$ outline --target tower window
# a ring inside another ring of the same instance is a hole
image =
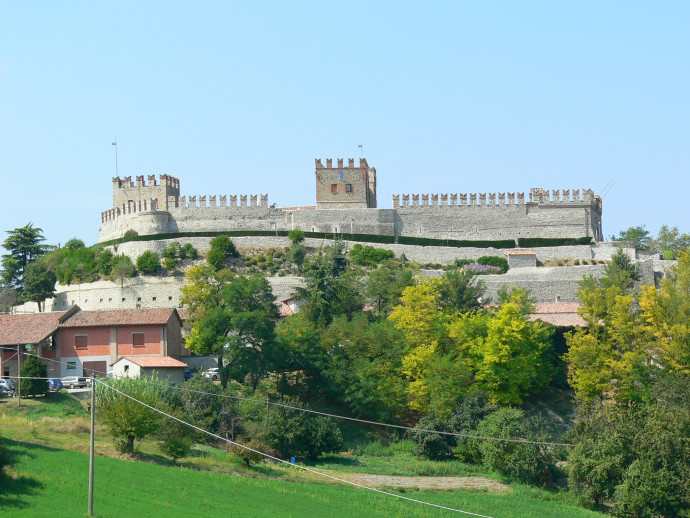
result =
[[[331,184],[331,193],[337,193],[337,184]]]
[[[345,191],[349,193],[352,192],[352,185],[348,183],[348,184],[345,185]]]

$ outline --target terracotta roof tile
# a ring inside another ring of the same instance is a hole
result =
[[[153,309],[138,309],[116,310],[94,311],[81,311],[68,319],[59,327],[84,327],[107,326],[130,325],[147,325],[158,324],[162,325],[167,323],[175,311],[175,308],[157,308]]]
[[[536,255],[534,251],[528,250],[512,250],[510,251],[505,251],[504,254],[507,255]]]
[[[0,315],[0,345],[33,344],[37,343],[49,336],[58,328],[60,318],[69,312],[67,310],[62,312],[55,312],[27,314]]]
[[[185,363],[168,356],[124,356],[119,359],[126,359],[142,367],[149,368],[162,367],[188,367]]]
[[[539,320],[557,327],[586,327],[586,321],[579,315],[578,311],[580,304],[576,302],[555,302],[553,303],[538,303],[534,304],[534,313],[529,315],[530,321]]]

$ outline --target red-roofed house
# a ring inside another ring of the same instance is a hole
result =
[[[184,371],[187,366],[187,364],[173,358],[165,356],[123,356],[112,364],[112,372],[117,377],[128,377],[151,376],[155,371],[160,379],[168,380],[172,383],[177,384],[184,382]]]
[[[103,376],[110,371],[110,366],[123,356],[147,356],[179,358],[182,353],[181,334],[181,320],[175,308],[158,308],[154,309],[141,309],[98,311],[79,311],[60,325],[60,347],[62,366],[62,376],[73,375],[88,375],[92,373]]]

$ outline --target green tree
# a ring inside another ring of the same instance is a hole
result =
[[[140,255],[137,259],[136,264],[137,269],[143,274],[150,275],[155,275],[160,271],[161,267],[160,259],[157,253],[151,250],[147,250]]]
[[[210,249],[207,255],[207,263],[217,270],[222,269],[229,258],[238,257],[239,255],[232,240],[226,235],[219,235],[212,239],[210,243]]]
[[[43,262],[36,261],[29,264],[25,270],[24,279],[24,289],[22,293],[22,300],[27,301],[32,301],[37,303],[39,312],[42,312],[42,304],[46,299],[54,297],[56,292],[55,288],[56,278],[55,273],[49,271]]]
[[[654,248],[665,255],[669,255],[675,258],[679,251],[690,249],[690,235],[686,233],[681,234],[677,226],[671,228],[667,225],[663,225],[658,232],[658,237],[653,242]]]
[[[607,287],[611,285],[618,286],[622,291],[626,292],[633,286],[634,282],[640,280],[640,274],[637,266],[633,263],[628,254],[624,253],[621,247],[612,255],[611,262],[604,268],[604,278],[602,281],[602,286]]]
[[[9,235],[4,242],[3,246],[9,253],[2,256],[2,273],[0,281],[2,285],[5,289],[15,289],[21,292],[24,285],[24,273],[26,268],[31,262],[45,254],[51,248],[41,243],[46,240],[40,228],[34,227],[32,223],[28,223],[26,226],[7,231]]]
[[[39,395],[44,395],[48,389],[48,383],[46,379],[46,368],[43,364],[40,359],[32,355],[24,356],[21,371],[22,380],[21,387],[22,395],[32,396]],[[35,379],[37,378],[45,378],[43,379]]]
[[[613,241],[629,241],[634,243],[638,250],[650,250],[653,242],[653,240],[648,230],[646,230],[645,225],[634,227],[630,227],[626,230],[621,231],[618,236],[613,235],[609,237]]]
[[[137,378],[122,377],[107,380],[105,387],[100,383],[96,384],[96,407],[99,419],[109,430],[116,441],[116,448],[122,453],[133,453],[135,441],[157,432],[161,423],[161,414],[141,404],[142,403],[158,409],[161,405],[161,398],[162,384],[154,378],[143,379]],[[111,387],[131,397],[127,397],[111,389]]]
[[[395,254],[390,250],[375,247],[368,245],[364,246],[360,244],[355,244],[349,252],[350,259],[353,264],[372,267],[377,265],[383,261],[393,259]]]
[[[113,280],[119,280],[121,283],[122,288],[124,284],[124,279],[132,277],[136,274],[136,270],[130,258],[123,254],[113,258],[110,277]]]
[[[69,240],[65,243],[64,248],[72,250],[74,249],[83,248],[85,247],[85,243],[81,240],[75,237]]]
[[[192,321],[192,326],[186,344],[196,354],[213,354],[218,356],[219,366],[223,367],[223,359],[227,357],[228,363],[221,370],[221,381],[224,386],[228,378],[243,382],[246,377],[254,388],[262,376],[269,372],[276,360],[275,323],[279,316],[270,285],[264,277],[258,274],[249,276],[234,276],[223,286],[218,294],[217,304],[202,308],[195,308],[194,314],[202,316]],[[200,291],[206,290],[206,286],[202,286]]]
[[[440,305],[447,313],[460,312],[462,313],[479,309],[489,301],[485,296],[485,285],[478,277],[471,272],[462,268],[454,268],[446,272],[442,283],[440,287]]]
[[[292,244],[295,245],[303,242],[305,238],[305,232],[300,229],[296,228],[297,229],[290,230],[288,233],[288,237]]]

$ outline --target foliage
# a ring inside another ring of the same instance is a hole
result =
[[[296,228],[294,229],[289,231],[287,235],[289,239],[293,245],[296,245],[304,241],[305,237],[305,232],[300,229]]]
[[[626,230],[621,231],[618,236],[613,235],[609,237],[613,241],[628,241],[633,242],[638,250],[650,250],[653,243],[652,237],[649,232],[645,227],[645,225],[634,227],[630,227]]]
[[[227,235],[221,234],[212,239],[210,243],[210,250],[207,255],[207,261],[214,269],[219,270],[223,268],[226,261],[230,258],[239,256],[234,244],[230,238]]]
[[[386,260],[394,258],[394,254],[391,250],[380,248],[376,248],[370,245],[364,246],[360,244],[355,244],[349,252],[350,259],[353,264],[365,266],[374,266]]]
[[[147,250],[140,255],[137,259],[136,263],[136,267],[142,274],[149,275],[153,275],[159,272],[161,268],[160,258],[156,252],[149,250]]]
[[[162,258],[167,258],[174,259],[180,256],[181,247],[179,242],[173,241],[165,248],[161,254]]]
[[[377,267],[369,272],[364,285],[365,294],[367,299],[373,306],[377,314],[382,315],[387,315],[398,302],[404,289],[414,284],[413,274],[412,270],[400,262],[393,260],[386,260]]]
[[[534,444],[485,440],[480,443],[482,462],[487,468],[495,470],[508,476],[516,481],[543,486],[549,485],[553,481],[554,465],[554,460],[549,446]],[[514,408],[502,408],[490,414],[479,423],[476,430],[478,435],[482,436],[539,441],[545,441],[547,438],[540,423],[536,422],[530,423],[526,418],[523,410]]]
[[[455,268],[448,270],[445,274],[444,281],[440,286],[439,298],[439,303],[442,309],[449,313],[457,312],[464,313],[478,309],[488,302],[485,296],[485,284],[480,280],[470,271],[463,268]]]
[[[0,482],[4,477],[4,467],[9,464],[9,458],[7,453],[7,449],[3,438],[0,434]]]
[[[275,322],[278,318],[278,312],[270,285],[262,275],[242,276],[238,275],[225,279],[219,291],[214,293],[214,278],[208,276],[209,271],[197,270],[187,278],[198,276],[198,284],[189,287],[183,291],[192,304],[190,318],[192,325],[185,345],[196,354],[213,354],[219,357],[219,366],[223,367],[223,358],[228,358],[228,365],[221,369],[221,380],[224,385],[228,378],[242,382],[248,376],[251,385],[255,387],[261,377],[270,371],[276,359]]]
[[[640,280],[640,274],[637,266],[633,263],[628,254],[624,253],[621,247],[611,256],[611,262],[607,264],[604,270],[604,280],[602,284],[605,287],[612,285],[618,286],[624,292],[632,288],[634,282]]]
[[[477,261],[478,264],[492,266],[500,268],[501,273],[506,273],[508,270],[508,262],[506,258],[497,256],[481,256]]]
[[[432,460],[446,460],[451,457],[453,448],[457,443],[457,436],[434,433],[429,433],[421,430],[431,430],[454,433],[456,431],[452,425],[452,420],[444,419],[431,415],[421,419],[416,426],[417,430],[409,431],[407,434],[415,445],[414,453],[419,456]]]
[[[133,229],[129,229],[124,233],[123,237],[123,241],[125,242],[133,240],[137,240],[135,239],[140,236],[139,235],[137,231]]]
[[[180,259],[188,258],[192,260],[198,258],[198,252],[196,248],[190,243],[185,243],[187,244],[182,245],[180,249],[179,254]]]
[[[27,396],[44,395],[48,389],[48,383],[46,379],[29,379],[32,378],[46,378],[46,368],[43,364],[40,359],[32,355],[27,355],[22,362],[21,373],[22,378],[21,383],[21,388],[22,396]]]
[[[314,459],[325,453],[339,452],[342,446],[342,436],[340,430],[336,424],[328,418],[282,407],[273,407],[270,411],[267,424],[267,428],[264,436],[267,443],[278,451],[283,457],[300,456]],[[296,402],[292,402],[290,406],[295,406]]]
[[[174,462],[181,458],[188,456],[193,442],[194,430],[188,426],[174,419],[163,417],[157,430],[156,435],[159,441],[158,447],[162,453],[172,458]],[[168,408],[167,413],[187,423],[189,417],[182,412],[174,408]]]
[[[123,377],[108,379],[105,383],[107,387],[99,383],[96,387],[96,407],[99,419],[107,428],[116,440],[116,446],[121,453],[134,453],[134,440],[143,438],[158,431],[161,423],[161,414],[140,404],[144,403],[155,408],[160,408],[162,385],[156,378],[136,378]],[[115,389],[131,397],[121,394],[111,389]]]
[[[251,463],[257,463],[261,461],[265,458],[260,452],[266,452],[266,444],[256,439],[252,439],[246,443],[239,443],[232,447],[232,452],[244,462],[246,463],[247,468],[251,468]]]
[[[124,279],[132,277],[136,274],[136,270],[129,256],[123,254],[113,257],[111,264],[111,269],[110,278],[113,280],[120,280],[122,287],[124,283]]]
[[[176,268],[176,262],[174,258],[169,257],[165,257],[162,261],[162,266],[169,272],[173,272]]]
[[[523,248],[546,247],[560,246],[575,245],[590,244],[593,238],[588,236],[584,236],[579,238],[518,238],[518,246]],[[510,248],[508,247],[499,247],[502,248]]]
[[[9,288],[5,288],[0,291],[0,312],[9,312],[13,306],[17,304],[18,300],[18,293],[16,289]]]
[[[54,297],[56,292],[55,288],[56,278],[55,274],[47,269],[45,264],[40,261],[34,261],[27,266],[24,275],[24,289],[22,293],[22,300],[27,301],[37,302],[39,313],[42,309],[42,304],[46,299]]]
[[[40,228],[34,227],[32,223],[28,223],[26,226],[8,231],[8,236],[3,243],[3,247],[10,253],[2,255],[2,270],[0,278],[0,284],[5,289],[15,289],[21,292],[24,286],[24,274],[25,270],[30,263],[45,254],[50,248],[46,245],[41,244],[45,239]]]
[[[75,237],[69,240],[65,243],[64,248],[71,250],[77,249],[86,247],[85,246],[85,244],[82,240]]]
[[[664,259],[666,259],[668,254],[670,259],[675,259],[679,251],[683,250],[687,251],[690,246],[690,235],[686,233],[680,234],[677,225],[671,228],[667,225],[663,225],[660,229],[657,238],[652,242],[655,249],[664,254]]]

